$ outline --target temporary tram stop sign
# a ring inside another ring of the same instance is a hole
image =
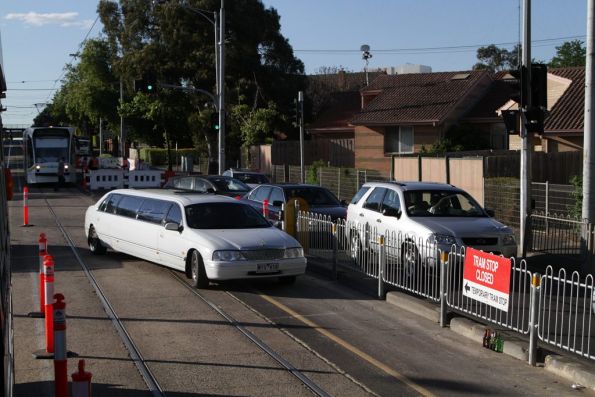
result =
[[[506,312],[508,312],[509,302],[511,263],[510,259],[495,255],[471,248],[467,248],[464,265],[463,288],[463,295]]]

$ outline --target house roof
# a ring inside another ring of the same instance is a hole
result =
[[[494,119],[499,119],[500,117],[496,111],[509,101],[514,91],[512,84],[517,81],[503,80],[502,77],[506,74],[501,72],[493,76],[494,80],[486,93],[463,118],[464,121]]]
[[[548,73],[567,79],[571,81],[570,85],[560,97],[550,110],[549,116],[545,120],[545,134],[567,134],[580,132],[584,132],[584,111],[585,89],[585,67],[570,67],[565,68],[549,69]]]
[[[349,92],[339,92],[331,94],[329,105],[325,110],[320,113],[316,119],[308,128],[311,133],[332,132],[345,131],[349,130],[353,131],[353,127],[348,125],[353,116],[358,113],[361,107],[361,97],[359,91],[351,91]]]
[[[465,97],[482,78],[489,78],[489,72],[483,70],[479,71],[446,72],[396,75],[382,75],[378,77],[367,87],[361,90],[362,96],[377,95],[350,122],[355,125],[381,125],[405,123],[441,123],[456,109],[456,105]]]
[[[329,89],[333,92],[357,91],[366,85],[366,72],[354,72],[338,71],[340,72],[329,74],[323,74],[309,75],[307,76],[310,87],[318,85],[323,85],[330,88]],[[369,72],[368,77],[369,81],[373,81],[377,77],[386,73],[382,72]]]

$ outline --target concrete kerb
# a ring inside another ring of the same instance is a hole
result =
[[[464,317],[457,316],[450,319],[449,326],[452,331],[476,342],[478,346],[482,346],[484,333],[486,328],[491,328],[504,333],[505,344],[502,353],[528,363],[529,343],[514,335],[514,331],[498,329],[497,325],[485,325]],[[577,362],[578,358],[562,356],[550,352],[544,349],[540,349],[540,356],[545,357],[544,364],[545,369],[561,377],[586,388],[595,391],[595,364]],[[437,323],[440,321],[439,308],[434,303],[400,292],[392,291],[387,293],[386,302]]]

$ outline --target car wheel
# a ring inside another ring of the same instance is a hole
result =
[[[88,244],[90,252],[95,255],[99,255],[103,254],[107,251],[107,247],[103,246],[93,226],[91,226],[89,230],[88,239]]]
[[[350,238],[350,255],[352,259],[356,261],[360,258],[362,250],[362,247],[358,231],[356,230],[352,230]]]
[[[295,275],[293,276],[285,276],[279,277],[279,283],[285,285],[290,285],[295,283],[297,278]]]
[[[421,258],[415,243],[411,241],[407,241],[402,245],[401,249],[402,269],[405,280],[413,280],[420,269],[419,268],[421,264]]]
[[[190,267],[191,267],[191,274],[192,286],[196,288],[207,288],[209,285],[209,280],[207,276],[202,258],[197,250],[192,251]]]

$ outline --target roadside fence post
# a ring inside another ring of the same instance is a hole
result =
[[[440,326],[444,328],[447,322],[447,300],[446,281],[447,273],[448,259],[449,253],[445,251],[438,250],[438,255],[440,259]]]
[[[72,380],[72,397],[91,397],[92,393],[91,380],[92,382],[92,373],[85,371],[85,360],[81,359],[78,364],[78,372],[73,373],[71,374]]]
[[[530,333],[529,338],[529,364],[536,367],[537,351],[538,323],[537,314],[539,306],[539,302],[538,300],[540,288],[540,282],[541,278],[539,273],[534,273],[532,277],[530,296],[530,308],[529,331]]]
[[[52,296],[56,301],[53,305],[53,318],[54,316],[53,329],[55,334],[54,359],[55,385],[55,397],[67,397],[68,395],[67,353],[66,346],[66,321],[64,296],[59,293]]]
[[[385,248],[385,236],[381,234],[378,238],[379,247],[378,264],[378,298],[384,299],[385,293],[385,288],[383,280],[384,275],[385,253],[386,255]]]
[[[338,230],[337,223],[332,223],[332,242],[333,246],[332,259],[332,276],[335,281],[337,278],[337,273],[338,251]]]
[[[53,259],[50,255],[46,255],[44,261],[44,271],[45,293],[45,317],[46,339],[46,353],[54,353],[53,315],[54,283],[54,263]]]

